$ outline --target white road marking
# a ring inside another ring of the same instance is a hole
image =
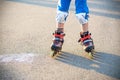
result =
[[[22,53],[18,54],[10,54],[0,55],[0,62],[7,62],[5,63],[10,62],[15,62],[13,61],[18,62],[26,62],[30,63],[33,62],[33,61],[35,54],[31,53]]]

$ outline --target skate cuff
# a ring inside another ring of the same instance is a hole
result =
[[[89,33],[88,35],[84,37],[79,39],[78,42],[82,42],[87,39],[90,39],[91,37],[91,35]]]

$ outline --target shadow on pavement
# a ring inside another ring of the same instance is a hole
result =
[[[18,76],[16,74],[17,70],[16,73],[13,69],[12,71],[12,67],[0,64],[0,80],[16,80],[14,79],[18,80]],[[20,74],[19,73],[19,75],[20,75]]]
[[[98,52],[95,54],[95,58],[92,60],[90,60],[86,58],[79,56],[68,52],[64,52],[55,59],[57,60],[67,64],[78,67],[79,68],[81,68],[89,70],[94,70],[99,73],[115,78],[120,79],[120,56],[115,55],[107,53],[102,52]]]
[[[120,11],[120,4],[119,6],[120,2],[120,1],[114,0],[98,0],[92,1],[94,0],[88,0],[88,5],[90,8],[90,13],[95,15],[108,17],[118,19],[120,19],[120,13],[119,15]],[[6,1],[11,1],[24,3],[28,4],[41,6],[55,8],[57,7],[57,1],[59,0],[53,0],[55,1],[49,0],[43,0],[45,1],[41,0],[8,0]],[[72,5],[70,9],[72,11],[74,11],[74,5]]]
[[[4,75],[4,70],[3,72],[4,68],[0,63],[0,79],[3,79]]]

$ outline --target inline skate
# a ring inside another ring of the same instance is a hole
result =
[[[95,53],[94,49],[95,49],[94,45],[93,40],[91,37],[91,32],[90,34],[87,30],[87,32],[80,32],[80,39],[77,41],[80,42],[83,47],[83,48],[85,51],[86,52],[87,52],[90,58],[93,58],[93,54]]]
[[[51,52],[51,57],[53,57],[60,53],[62,49],[62,46],[64,42],[64,38],[65,34],[61,31],[57,31],[56,29],[55,33],[53,33],[54,38],[53,41],[52,45],[51,46],[52,54]]]

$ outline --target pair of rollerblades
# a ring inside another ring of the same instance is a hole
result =
[[[83,32],[85,33],[80,32],[80,39],[77,41],[82,43],[81,44],[83,47],[86,53],[87,52],[89,55],[91,59],[93,57],[94,49],[94,44],[92,38],[91,39],[91,34],[88,32]],[[62,50],[62,46],[64,42],[64,38],[65,34],[61,31],[57,31],[57,29],[54,34],[53,32],[54,37],[53,42],[51,48],[51,50],[54,52],[50,55],[53,57],[57,54]]]

